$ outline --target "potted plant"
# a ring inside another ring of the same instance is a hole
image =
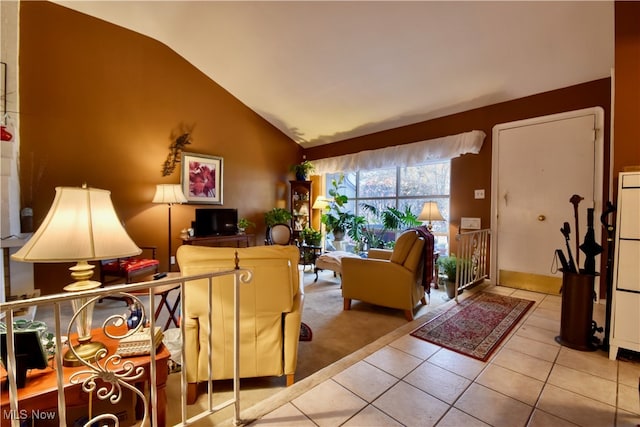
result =
[[[332,179],[331,187],[328,192],[332,199],[326,213],[322,214],[321,221],[326,226],[327,232],[333,232],[334,240],[339,241],[343,239],[345,234],[348,230],[352,219],[355,215],[346,211],[346,204],[348,201],[348,196],[341,194],[342,184],[345,176],[341,175],[338,180]]]
[[[283,208],[274,208],[264,214],[265,224],[268,228],[276,224],[282,223],[283,224],[288,224],[293,216],[290,211]]]
[[[238,229],[238,232],[242,234],[245,233],[246,229],[250,227],[255,227],[255,223],[245,218],[240,218],[237,225]]]
[[[448,298],[454,298],[455,294],[457,263],[457,258],[453,253],[448,256],[441,256],[437,259],[437,263],[440,271],[446,276],[444,283]]]
[[[330,212],[322,215],[322,222],[325,224],[327,231],[333,233],[334,240],[339,241],[343,240],[346,231],[348,219],[348,213],[340,212]]]
[[[301,232],[301,235],[306,245],[311,246],[320,246],[322,238],[322,233],[319,231],[309,227],[305,227]]]
[[[314,166],[311,162],[307,160],[303,160],[301,163],[290,166],[290,171],[294,173],[296,177],[296,180],[301,181],[306,181],[310,172],[314,171]]]
[[[377,248],[392,247],[396,240],[385,241],[385,236],[390,229],[395,232],[422,224],[417,219],[417,215],[412,212],[410,204],[406,206],[404,212],[390,206],[380,209],[373,204],[362,203],[361,207],[376,218],[376,223],[370,224],[365,222],[365,226],[362,235],[369,248]]]

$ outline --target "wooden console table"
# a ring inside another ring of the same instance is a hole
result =
[[[218,235],[214,236],[192,237],[183,240],[183,244],[188,245],[192,245],[216,247],[244,247],[255,246],[255,234],[237,234],[235,235]]]
[[[32,370],[28,373],[25,387],[17,390],[19,413],[28,414],[49,412],[56,415],[57,421],[58,401],[57,375],[55,370],[50,367],[43,370]],[[156,354],[156,378],[158,405],[157,406],[158,426],[164,427],[166,423],[166,408],[167,404],[166,389],[166,383],[169,371],[168,364],[170,353],[162,343]],[[89,394],[81,390],[83,384],[70,384],[70,378],[73,373],[89,369],[84,365],[80,367],[63,367],[65,398],[67,408],[82,406],[88,407]],[[0,367],[0,379],[2,386],[0,393],[0,426],[10,426],[10,406],[6,371]],[[144,374],[139,383],[135,387],[144,392],[144,384],[150,380],[150,355],[124,358],[123,361],[132,361],[135,366],[144,368]],[[113,355],[117,348],[119,341],[106,337],[100,328],[92,330],[92,334],[95,340],[104,343],[108,350],[108,356]],[[143,418],[143,402],[137,402],[136,409],[136,417]],[[67,419],[68,425],[73,425],[74,420]],[[149,417],[151,417],[151,402],[149,402]],[[93,401],[95,405],[97,400],[94,395]],[[72,343],[76,342],[72,335]]]

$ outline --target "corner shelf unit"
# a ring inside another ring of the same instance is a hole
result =
[[[303,229],[311,226],[312,214],[312,204],[311,181],[299,181],[295,180],[290,182],[290,204],[292,217],[291,222],[291,226],[293,231],[294,239],[301,241],[300,234]]]

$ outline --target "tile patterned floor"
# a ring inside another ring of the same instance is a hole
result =
[[[554,341],[560,327],[561,297],[492,286],[489,291],[533,300],[537,302],[486,363],[459,354],[407,335],[400,338],[254,422],[251,426],[486,426],[531,427],[554,426],[640,426],[640,408],[639,397],[640,362],[610,361],[604,351],[582,352],[561,346]],[[603,318],[604,304],[595,304],[594,319]]]

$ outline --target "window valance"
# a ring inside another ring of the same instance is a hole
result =
[[[412,143],[373,150],[367,150],[351,154],[312,161],[315,167],[314,174],[322,174],[342,172],[346,173],[361,170],[370,170],[395,167],[399,165],[412,166],[451,159],[467,153],[478,154],[486,136],[484,131],[474,130],[469,132]]]

